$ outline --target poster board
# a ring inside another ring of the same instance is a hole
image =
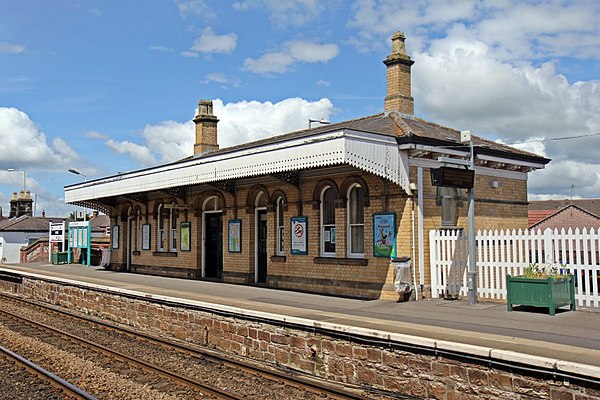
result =
[[[142,227],[142,250],[150,250],[151,244],[151,225],[149,224],[143,224]]]
[[[292,217],[290,221],[291,225],[290,233],[291,237],[290,243],[291,247],[291,254],[296,255],[308,255],[308,228],[307,224],[308,222],[308,218],[303,216],[299,217]]]
[[[373,253],[374,257],[384,257],[389,258],[394,256],[394,251],[396,247],[396,217],[395,213],[377,213],[373,215]]]
[[[181,222],[180,231],[180,250],[183,251],[191,251],[191,222]]]
[[[242,238],[241,233],[241,225],[242,221],[239,219],[228,220],[228,251],[231,253],[241,253],[241,242]]]

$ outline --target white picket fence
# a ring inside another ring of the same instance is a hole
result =
[[[525,267],[533,264],[553,266],[575,276],[575,295],[578,306],[600,307],[599,287],[600,283],[600,228],[596,230],[563,230],[512,231],[478,231],[476,237],[476,262],[479,299],[506,300],[506,275],[516,276],[522,274]],[[431,230],[430,235],[430,257],[432,298],[467,296],[467,273],[468,257],[466,232],[458,230]]]

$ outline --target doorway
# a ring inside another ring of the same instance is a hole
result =
[[[204,278],[222,279],[223,270],[222,235],[222,214],[220,213],[204,213],[204,268]]]
[[[257,229],[256,244],[257,260],[256,279],[256,283],[266,283],[267,279],[267,213],[266,209],[259,209],[257,212]]]

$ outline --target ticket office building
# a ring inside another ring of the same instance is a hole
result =
[[[399,33],[392,36],[392,52],[386,59],[388,86],[384,113],[282,135],[220,150],[217,140],[217,117],[213,114],[211,101],[200,101],[195,119],[196,137],[193,156],[170,164],[103,178],[65,187],[66,202],[96,209],[108,214],[112,221],[111,268],[130,272],[268,286],[309,292],[367,298],[395,298],[390,257],[407,255],[412,258],[411,276],[421,296],[429,296],[428,233],[430,229],[467,227],[465,190],[432,186],[428,170],[440,167],[439,157],[464,160],[469,157],[470,147],[460,143],[460,132],[414,117],[410,85],[410,59],[404,51],[404,37]],[[475,157],[476,228],[527,228],[527,173],[543,166],[550,160],[477,137],[474,141]]]

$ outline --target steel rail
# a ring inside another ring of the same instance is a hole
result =
[[[72,312],[55,309],[46,305],[37,303],[24,299],[10,296],[0,293],[0,296],[16,302],[20,302],[37,307],[45,311],[49,311],[78,320],[82,320],[136,338],[140,338],[182,353],[196,357],[203,357],[233,367],[269,380],[277,381],[304,390],[308,390],[316,394],[326,394],[329,399],[346,400],[366,400],[368,397],[337,387],[326,382],[322,382],[315,378],[309,378],[301,375],[297,375],[297,371],[282,372],[244,361],[210,350],[182,344],[131,329],[115,325],[104,321],[100,321],[86,316],[77,315]],[[357,390],[369,390],[371,389],[357,386],[352,387]]]
[[[45,381],[48,382],[54,387],[77,399],[88,400],[96,400],[96,398],[65,380],[55,375],[29,360],[0,345],[0,351],[7,359],[11,359],[20,365],[24,366],[25,368],[41,378]]]
[[[161,367],[111,349],[102,345],[55,328],[38,322],[32,321],[8,311],[0,310],[0,314],[4,314],[25,324],[58,336],[62,336],[102,354],[109,355],[128,364],[181,383],[200,391],[208,395],[214,396],[220,399],[240,400],[244,398],[217,388],[197,382],[185,376],[170,371]]]

